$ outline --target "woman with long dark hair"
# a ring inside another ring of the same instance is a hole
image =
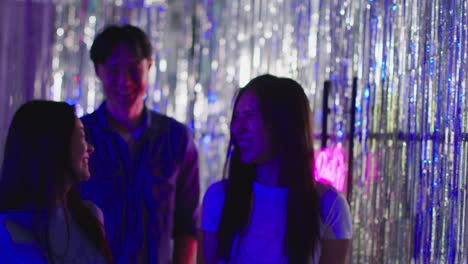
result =
[[[302,87],[295,81],[270,75],[263,75],[252,80],[239,92],[235,102],[231,126],[231,140],[225,168],[225,179],[210,186],[204,198],[201,228],[200,261],[207,264],[222,263],[290,263],[294,264],[317,263],[345,263],[352,236],[351,220],[347,203],[341,194],[331,187],[313,181],[313,152],[310,105]]]
[[[94,148],[86,142],[82,123],[76,116],[74,107],[62,102],[42,101],[31,101],[21,106],[14,116],[8,132],[0,177],[0,242],[1,248],[0,263],[112,263],[112,258],[105,237],[102,212],[92,202],[81,200],[76,188],[79,183],[89,179],[88,160]]]

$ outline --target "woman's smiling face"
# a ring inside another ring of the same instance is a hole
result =
[[[274,154],[273,149],[268,131],[266,131],[264,121],[261,114],[259,102],[255,94],[251,91],[247,91],[241,95],[235,107],[231,125],[231,133],[234,143],[239,150],[241,161],[246,164],[252,164],[259,165],[273,158]]]
[[[86,181],[90,179],[90,174],[88,164],[90,154],[94,151],[94,147],[86,141],[85,137],[85,133],[83,125],[80,119],[76,118],[75,120],[75,124],[71,139],[70,154],[71,158],[71,162],[73,173],[77,178],[78,182]],[[73,179],[71,183],[75,183]]]

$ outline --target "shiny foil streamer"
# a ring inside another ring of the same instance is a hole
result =
[[[45,90],[51,83],[51,62],[52,54],[51,49],[54,39],[52,32],[54,28],[54,5],[48,1],[24,1],[2,0],[0,3],[0,159],[2,160],[6,134],[12,117],[17,108],[23,103],[36,97],[46,97]]]
[[[6,0],[0,2],[0,148],[13,112],[24,101],[34,98],[64,100],[77,105],[79,115],[91,112],[102,102],[102,91],[89,58],[89,49],[95,34],[108,23],[132,23],[144,29],[150,37],[155,49],[154,59],[146,101],[150,108],[166,113],[187,124],[193,130],[200,152],[203,191],[211,183],[221,178],[229,135],[229,124],[233,97],[238,89],[258,74],[269,73],[295,78],[304,86],[314,111],[315,131],[318,140],[323,120],[323,85],[328,80],[332,85],[329,101],[328,147],[338,144],[349,146],[351,126],[355,128],[354,150],[349,156],[353,169],[349,195],[355,235],[350,256],[351,263],[466,263],[468,259],[467,155],[468,151],[467,56],[468,0],[329,0],[317,1],[295,0],[235,0],[229,1],[197,0]],[[357,104],[352,105],[352,79],[357,78]],[[353,108],[356,115],[356,123],[349,123]]]

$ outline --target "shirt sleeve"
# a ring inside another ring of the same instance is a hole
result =
[[[328,189],[324,194],[321,199],[322,211],[322,223],[323,221],[322,238],[325,239],[352,239],[352,224],[351,217],[348,204],[346,200],[342,194],[332,189]]]
[[[221,181],[215,183],[209,187],[205,194],[203,202],[202,217],[201,225],[200,229],[204,231],[211,231],[213,232],[218,231],[224,203],[225,196],[224,191],[224,185],[225,181]]]
[[[197,234],[197,227],[199,215],[199,205],[200,187],[199,178],[198,155],[197,149],[187,129],[186,136],[187,143],[181,161],[179,174],[177,179],[175,211],[174,218],[174,235],[190,235],[196,238]]]
[[[2,254],[0,254],[0,263],[11,264],[15,263],[13,264],[22,263],[16,258],[15,254],[15,251],[12,242],[11,237],[7,229],[4,225],[3,221],[0,221],[0,248],[2,252]]]

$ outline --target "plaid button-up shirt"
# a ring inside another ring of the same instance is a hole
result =
[[[169,263],[171,258],[171,237],[176,234],[184,234],[196,236],[196,229],[198,217],[199,193],[198,154],[187,127],[173,119],[146,109],[143,123],[138,137],[131,151],[126,142],[113,130],[108,122],[107,111],[104,102],[95,112],[82,118],[88,142],[94,146],[95,150],[89,161],[91,179],[81,185],[82,197],[93,201],[104,213],[106,230],[112,252],[116,263]]]

